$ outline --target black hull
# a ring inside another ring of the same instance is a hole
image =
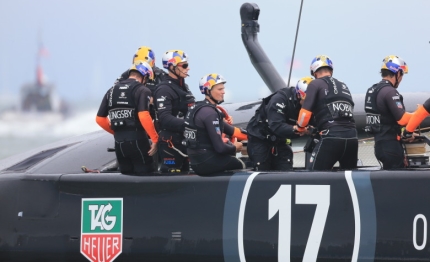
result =
[[[357,171],[317,172],[302,171],[258,174],[249,172],[227,173],[217,177],[202,177],[191,175],[134,177],[117,174],[76,174],[44,176],[44,180],[33,180],[35,174],[1,178],[0,200],[3,211],[0,215],[0,261],[88,261],[80,252],[82,198],[123,198],[123,250],[115,261],[246,261],[276,261],[290,252],[291,261],[302,261],[306,250],[308,256],[319,261],[389,261],[396,260],[419,261],[430,261],[430,253],[424,237],[424,222],[430,215],[430,209],[427,201],[430,197],[428,171]],[[22,210],[22,217],[16,216]]]

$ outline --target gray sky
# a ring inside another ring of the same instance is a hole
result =
[[[50,54],[42,63],[46,76],[56,84],[61,96],[74,101],[99,100],[120,73],[130,66],[132,57],[138,46],[145,45],[152,47],[156,55],[156,64],[161,67],[162,52],[172,49],[183,49],[190,57],[190,76],[186,81],[199,99],[198,82],[201,76],[210,73],[221,73],[227,80],[228,102],[234,102],[254,100],[261,97],[264,84],[251,64],[242,42],[239,9],[244,2],[235,0],[200,1],[126,0],[122,1],[100,0],[15,0],[11,1],[1,0],[0,6],[0,94],[17,94],[20,86],[35,79],[35,68],[38,45],[38,31],[42,32],[43,42]],[[302,66],[292,71],[295,79],[309,74],[309,65],[315,55],[327,54],[335,64],[334,76],[346,83],[353,93],[362,93],[380,78],[378,74],[382,60],[386,55],[395,54],[403,58],[409,66],[410,72],[404,79],[400,87],[400,92],[430,90],[423,80],[427,73],[427,60],[430,56],[429,16],[430,0],[362,0],[358,1],[342,0],[305,0],[296,52],[296,58]],[[288,76],[287,60],[291,57],[296,25],[301,0],[264,0],[257,3],[261,10],[259,19],[260,27],[259,41],[281,76]]]

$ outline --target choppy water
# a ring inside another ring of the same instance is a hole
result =
[[[76,112],[71,116],[61,121],[39,121],[36,116],[30,120],[27,118],[22,121],[0,121],[0,159],[43,145],[69,137],[79,135],[98,130],[101,128],[96,124],[95,119],[97,108],[93,109],[87,109]]]

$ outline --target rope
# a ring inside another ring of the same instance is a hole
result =
[[[180,155],[184,157],[188,157],[189,156],[183,153],[183,152],[175,147],[171,140],[172,138],[172,137],[169,139],[164,139],[164,138],[163,136],[162,140],[167,143],[168,147],[173,149],[177,151]]]
[[[301,17],[303,2],[303,0],[301,2],[299,14],[298,21],[297,25],[295,38],[293,50],[291,62],[289,73],[289,75],[287,84],[289,87],[290,83],[290,82],[292,70],[294,60],[296,45],[298,36],[299,28]]]

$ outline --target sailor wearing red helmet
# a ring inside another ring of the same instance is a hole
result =
[[[168,70],[168,75],[158,84],[154,93],[154,102],[157,113],[159,130],[159,152],[161,164],[160,171],[164,173],[167,172],[180,172],[189,170],[189,160],[187,155],[185,146],[182,144],[184,128],[185,128],[184,116],[188,112],[188,108],[195,103],[195,99],[185,82],[185,78],[188,77],[188,71],[190,71],[188,54],[181,50],[170,50],[165,52],[162,58],[163,67]]]
[[[310,68],[311,73],[316,79],[310,83],[307,89],[305,101],[299,114],[297,123],[300,128],[306,127],[313,117],[317,129],[320,135],[320,139],[316,144],[306,165],[309,170],[331,170],[337,161],[342,169],[351,169],[356,168],[357,164],[358,144],[357,132],[353,114],[354,101],[346,84],[333,77],[333,64],[330,58],[324,55],[319,55],[312,60]]]
[[[149,112],[149,107],[151,96],[150,90],[144,85],[148,79],[153,79],[154,75],[151,66],[145,61],[137,61],[130,69],[128,78],[119,82],[108,90],[102,101],[95,121],[105,130],[113,134],[115,142],[115,151],[121,173],[125,174],[140,175],[154,171],[153,161],[152,157],[157,151],[158,136]],[[148,140],[148,134],[152,142],[151,145]]]
[[[395,55],[389,55],[383,59],[381,70],[382,80],[368,89],[366,95],[365,100],[366,122],[367,126],[366,131],[374,135],[375,143],[375,147],[374,152],[376,157],[382,164],[383,169],[391,169],[402,168],[407,165],[401,139],[401,127],[406,125],[411,117],[411,114],[406,112],[403,102],[403,98],[397,90],[403,78],[404,74],[408,74],[408,67],[403,59]]]
[[[225,143],[222,137],[223,133],[241,140],[246,140],[247,136],[238,128],[232,126],[225,121],[225,114],[216,106],[224,102],[225,86],[226,80],[219,74],[209,74],[202,77],[200,81],[199,86],[201,93],[205,95],[205,100],[198,102],[190,108],[185,118],[185,130],[184,135],[191,166],[194,171],[200,175],[209,175],[228,170],[241,169],[245,168],[245,164],[239,159],[235,157],[236,152],[240,152],[242,148],[242,143],[235,140]]]

